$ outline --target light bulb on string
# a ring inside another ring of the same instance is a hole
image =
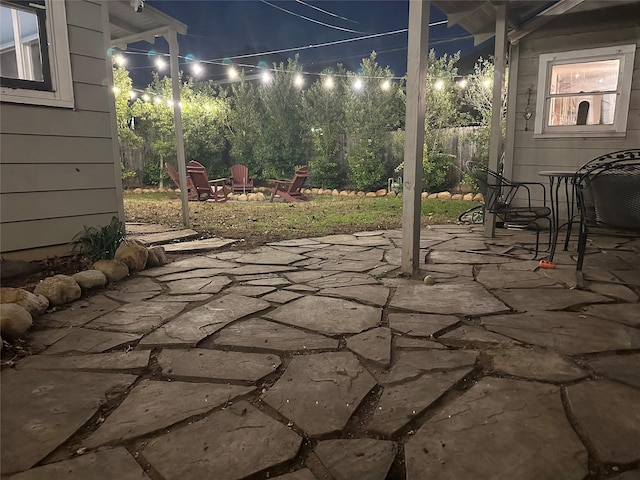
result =
[[[333,78],[329,76],[330,77],[327,77],[323,83],[324,88],[328,90],[331,90],[334,86],[334,82]]]
[[[444,86],[444,81],[442,80],[437,80],[434,85],[434,88],[437,90],[442,90]]]
[[[159,71],[161,71],[165,69],[167,64],[166,65],[166,61],[163,58],[159,57],[155,60],[155,64]]]
[[[150,96],[146,93],[142,95],[142,99],[146,102],[148,102],[150,100]]]
[[[115,64],[120,67],[124,67],[126,64],[126,58],[121,54],[120,54],[113,56]]]
[[[129,92],[129,98],[133,100],[134,99],[137,97],[137,93],[133,90]]]
[[[264,71],[261,75],[261,79],[263,84],[267,84],[271,83],[272,79],[270,72],[266,71]]]
[[[228,77],[232,80],[233,80],[237,79],[239,75],[237,70],[233,67],[229,67],[227,71]]]
[[[295,75],[294,80],[294,85],[299,88],[302,88],[304,84],[304,79],[302,75],[298,73],[298,74]]]
[[[458,82],[458,84],[459,88],[463,89],[466,88],[467,84],[468,84],[467,80],[463,78],[463,79]]]
[[[155,97],[154,101],[155,101],[156,104],[160,104],[162,103],[162,99],[159,97]]]
[[[203,71],[203,67],[198,63],[194,63],[192,66],[192,73],[197,76],[199,76]]]
[[[353,83],[352,86],[354,90],[359,91],[363,89],[363,82],[361,78],[356,78]]]
[[[389,79],[387,79],[383,81],[381,85],[381,89],[384,91],[388,91],[390,89],[391,85],[391,83]]]

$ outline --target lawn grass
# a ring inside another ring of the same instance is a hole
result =
[[[311,201],[294,203],[244,202],[231,201],[224,203],[188,202],[192,227],[204,236],[219,236],[229,238],[242,238],[251,245],[284,239],[311,237],[339,233],[353,233],[359,231],[400,228],[402,219],[402,198],[392,197],[382,197],[372,198],[321,196],[315,195]],[[127,221],[134,222],[156,223],[178,227],[182,225],[181,214],[181,203],[177,193],[124,194],[124,204]],[[476,203],[436,199],[422,199],[422,225],[456,222],[459,214]]]

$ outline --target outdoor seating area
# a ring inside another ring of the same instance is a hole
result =
[[[481,226],[437,225],[421,230],[420,275],[409,279],[398,276],[403,238],[399,229],[280,241],[251,251],[204,251],[149,270],[38,318],[28,340],[33,355],[15,359],[13,367],[2,370],[3,405],[2,474],[17,479],[154,478],[192,480],[207,478],[387,478],[392,479],[469,478],[469,472],[482,472],[482,478],[526,478],[625,479],[638,477],[640,433],[640,315],[640,239],[588,236],[584,270],[585,290],[575,289],[576,253],[558,251],[555,270],[540,269],[527,255],[504,257],[501,252],[514,246],[534,246],[533,231],[498,229],[496,239],[484,239]]]
[[[308,176],[308,166],[303,166],[296,170],[291,180],[270,180],[273,185],[270,201],[272,203],[277,196],[286,202],[306,201],[310,198],[302,192],[303,188]]]

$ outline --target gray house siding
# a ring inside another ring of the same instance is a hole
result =
[[[576,169],[589,160],[607,152],[640,146],[640,28],[633,13],[638,7],[633,5],[628,11],[623,8],[612,9],[605,21],[602,12],[598,11],[573,15],[568,15],[522,39],[518,46],[515,110],[509,112],[506,149],[507,157],[512,162],[507,165],[506,173],[516,180],[527,181],[547,182],[547,178],[537,175],[540,170],[567,169]],[[632,85],[626,133],[625,137],[586,137],[544,138],[534,135],[538,81],[539,58],[540,54],[631,44],[637,44],[635,55]],[[534,116],[527,122],[524,117],[529,89],[531,89],[530,106]]]
[[[66,0],[66,11],[74,96],[74,109],[2,103],[0,110],[0,222],[0,249],[5,258],[37,259],[70,252],[69,241],[86,226],[103,226],[122,211],[122,201],[118,194],[114,150],[111,109],[113,104],[108,87],[105,41],[103,7],[100,3],[81,0]]]

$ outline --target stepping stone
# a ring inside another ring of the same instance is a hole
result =
[[[111,450],[104,450],[93,453],[85,454],[72,459],[46,465],[32,469],[10,477],[13,480],[83,480],[105,478],[123,480],[145,480],[150,478],[144,472],[141,467],[125,448],[119,447]]]
[[[321,237],[316,237],[312,239],[322,243],[326,243],[334,245],[366,246],[384,246],[391,245],[391,242],[387,239],[383,237],[357,237],[354,235],[341,235],[332,235]]]
[[[447,349],[442,344],[432,341],[421,338],[401,337],[396,337],[395,344],[396,348],[400,348],[413,349],[417,348],[424,349]]]
[[[308,281],[308,285],[320,288],[327,288],[350,287],[361,285],[379,284],[376,280],[369,275],[358,273],[352,273],[346,272],[330,275],[332,276],[323,276],[320,278]]]
[[[622,474],[614,476],[615,477],[610,477],[611,480],[640,480],[640,470],[631,470],[633,471],[628,471]]]
[[[380,327],[347,338],[347,347],[357,354],[368,360],[384,365],[389,365],[391,361],[391,333],[389,329]]]
[[[588,474],[588,454],[567,420],[562,404],[559,387],[532,382],[492,378],[484,378],[426,422],[405,445],[406,480],[421,480],[427,478],[446,480],[469,478],[469,472],[474,472],[473,477],[478,479],[511,478],[549,479],[556,478],[575,480],[584,479]]]
[[[451,274],[459,276],[468,277],[473,277],[473,265],[447,264],[427,264],[423,266],[424,270],[428,272],[435,272]]]
[[[266,295],[261,299],[274,303],[281,304],[287,303],[291,301],[301,297],[303,295],[301,294],[290,291],[282,290],[277,291]]]
[[[628,386],[606,380],[586,381],[576,385],[569,386],[566,390],[569,407],[578,425],[584,431],[595,451],[595,460],[607,464],[627,464],[640,460],[640,431],[638,427],[640,423],[640,391]]]
[[[511,345],[515,343],[513,339],[488,331],[483,328],[471,325],[464,325],[437,337],[439,341],[447,346],[454,347],[476,347],[496,346],[500,345],[504,346]]]
[[[214,296],[211,294],[187,294],[185,295],[160,295],[151,299],[151,301],[158,302],[175,302],[177,301],[191,303],[198,303],[206,301],[212,298]]]
[[[219,293],[223,288],[231,283],[231,280],[225,276],[215,276],[217,277],[201,278],[195,278],[172,281],[167,283],[170,293],[174,295],[187,294],[197,294],[201,293],[214,294]]]
[[[331,339],[321,335],[307,332],[261,319],[251,319],[235,323],[223,329],[215,340],[215,344],[280,351],[314,350],[319,349],[337,349],[339,344],[338,340]]]
[[[278,307],[273,311],[263,315],[268,318],[280,322],[330,335],[352,333],[359,333],[370,328],[378,326],[382,316],[382,310],[374,307],[362,305],[346,300],[326,297],[306,296]]]
[[[182,271],[174,273],[171,273],[155,277],[160,281],[165,282],[169,282],[181,280],[204,278],[209,278],[221,276],[236,267],[235,265],[228,268],[202,268],[186,271]]]
[[[190,252],[200,252],[204,251],[215,250],[237,242],[239,240],[233,239],[212,238],[176,243],[169,243],[162,246],[166,252],[172,253],[181,252],[185,253]]]
[[[263,274],[271,274],[279,272],[286,272],[291,271],[295,269],[295,267],[289,266],[267,265],[249,264],[239,266],[227,272],[231,275],[236,276],[256,275]]]
[[[238,266],[234,263],[202,255],[193,256],[162,266],[150,269],[144,270],[137,275],[156,277],[199,269],[231,269]]]
[[[279,277],[274,277],[272,278],[268,278],[251,280],[245,283],[249,285],[260,286],[267,286],[280,287],[290,285],[291,282],[283,278]]]
[[[241,285],[232,287],[227,290],[228,293],[231,293],[253,297],[261,296],[275,291],[277,289],[275,287],[263,286],[252,286]]]
[[[296,284],[301,283],[305,283],[319,279],[325,277],[338,274],[339,272],[322,271],[312,270],[314,271],[307,270],[298,271],[283,273],[283,276],[293,283]],[[365,278],[369,277],[365,275],[361,276]]]
[[[121,346],[134,344],[142,336],[139,334],[135,334],[112,332],[99,331],[83,328],[77,328],[70,331],[67,335],[47,349],[44,354],[48,355],[65,353],[69,352],[90,353],[100,353],[113,348]]]
[[[372,422],[367,426],[368,430],[388,436],[394,435],[403,428],[472,371],[472,367],[444,372],[428,373],[419,378],[399,385],[385,386],[383,393],[374,412]]]
[[[358,249],[354,251],[350,251],[343,249],[330,248],[310,252],[306,254],[308,257],[332,260],[350,260],[382,262],[384,257],[385,251],[380,249],[365,249],[367,250]]]
[[[314,451],[321,462],[336,480],[385,480],[396,455],[397,448],[394,442],[364,438],[347,440],[341,439],[323,441],[318,444]]]
[[[585,281],[585,283],[588,290],[598,294],[604,295],[628,302],[637,302],[639,298],[635,292],[629,288],[621,284]]]
[[[562,310],[584,304],[611,302],[611,299],[597,294],[581,290],[573,289],[556,288],[548,289],[535,289],[524,288],[508,290],[503,289],[493,290],[493,293],[501,300],[514,309],[522,312],[529,311],[552,310]]]
[[[466,265],[481,264],[496,264],[507,263],[513,260],[509,257],[499,256],[496,255],[461,252],[432,250],[428,255],[426,262],[430,267],[430,264],[462,264]]]
[[[264,247],[256,253],[246,253],[235,260],[240,263],[267,265],[289,265],[297,261],[305,260],[307,258],[301,255],[285,252],[274,248]]]
[[[541,349],[532,349],[515,347],[498,350],[490,350],[486,352],[491,361],[491,368],[499,373],[524,378],[548,382],[566,383],[589,376],[588,372],[565,359],[557,353]]]
[[[519,271],[515,270],[507,271],[495,268],[483,268],[476,277],[476,281],[480,283],[487,289],[512,289],[527,288],[531,289],[547,287],[552,287],[561,288],[556,281],[552,279],[531,271]]]
[[[285,291],[286,290],[297,292],[317,292],[318,288],[313,287],[301,284],[299,285],[291,285],[287,287],[285,287]]]
[[[276,242],[268,243],[269,246],[296,247],[303,246],[308,246],[316,248],[323,248],[324,246],[317,241],[309,238],[305,238],[303,239],[292,239],[284,240]]]
[[[619,278],[621,282],[625,284],[630,285],[640,286],[640,274],[638,271],[630,270],[614,270],[609,272]]]
[[[72,329],[66,328],[49,328],[51,329],[35,330],[29,331],[27,335],[27,341],[33,348],[38,350],[43,349],[52,345],[73,331]]]
[[[488,248],[484,241],[478,240],[462,238],[455,238],[438,244],[438,250],[451,251],[463,252],[465,250],[488,250]]]
[[[521,342],[552,349],[568,354],[592,353],[603,351],[633,349],[640,348],[640,331],[630,327],[573,312],[544,312],[540,311],[520,314],[500,315],[481,318],[481,322],[487,329],[515,339]]]
[[[185,345],[195,346],[201,340],[221,329],[230,323],[243,317],[265,310],[271,306],[267,301],[234,294],[228,294],[179,316],[142,339],[140,346]]]
[[[168,377],[180,379],[233,380],[254,382],[276,371],[281,363],[279,356],[271,354],[262,354],[235,352],[227,352],[215,350],[203,349],[179,350],[165,349],[158,355],[157,360],[163,374]]]
[[[632,326],[640,326],[640,307],[638,304],[620,303],[612,304],[589,305],[583,310],[586,314],[608,320],[621,323]]]
[[[605,357],[594,358],[588,362],[589,366],[598,374],[634,387],[640,388],[640,353],[629,355],[620,355]]]
[[[21,359],[18,363],[17,369],[58,370],[95,371],[113,370],[130,371],[129,373],[141,373],[147,367],[151,351],[130,351],[128,352],[120,352],[86,355],[57,357],[49,355],[45,356],[41,355],[35,355]]]
[[[103,295],[95,295],[87,299],[77,301],[70,304],[65,308],[60,309],[55,312],[45,314],[37,319],[37,324],[49,327],[69,327],[82,326],[99,317],[119,307],[119,303],[110,299]]]
[[[385,383],[389,384],[396,383],[415,378],[426,372],[437,370],[442,370],[473,366],[475,363],[477,356],[476,352],[470,351],[458,351],[433,349],[424,351],[407,351],[398,353],[395,363],[387,377]]]
[[[106,296],[112,299],[123,302],[139,302],[150,299],[160,294],[163,288],[160,285],[149,278],[145,277],[136,277],[117,284],[114,289],[108,290],[105,294]]]
[[[311,436],[318,436],[341,431],[362,400],[377,383],[357,360],[355,356],[348,352],[338,352],[298,356],[294,356],[283,375],[261,399],[268,404]]]
[[[396,313],[392,313],[388,315],[389,325],[391,329],[398,331],[404,334],[419,337],[431,337],[440,330],[452,326],[460,321],[457,317],[450,315],[424,314]]]
[[[508,307],[498,300],[481,286],[471,282],[463,284],[445,284],[429,286],[414,282],[409,282],[397,289],[389,304],[391,307],[427,313],[471,315],[479,315],[509,311]]]
[[[194,230],[188,229],[182,229],[184,230],[172,231],[167,231],[136,236],[136,235],[130,237],[130,240],[138,240],[146,245],[152,245],[167,244],[179,240],[197,237],[199,233]]]
[[[363,303],[379,307],[383,307],[386,303],[390,293],[388,288],[378,285],[361,285],[359,286],[354,286],[334,288],[326,288],[317,293],[320,295],[351,299]]]
[[[168,320],[181,312],[187,304],[183,302],[136,302],[138,303],[126,304],[107,314],[89,323],[87,326],[91,328],[99,328],[122,332],[139,333],[146,333],[160,326]]]
[[[127,222],[125,226],[127,234],[142,234],[159,233],[163,232],[172,231],[172,228],[164,225],[153,224],[131,223]]]
[[[317,480],[313,474],[310,469],[305,468],[305,469],[298,470],[294,472],[279,476],[273,478],[273,480]]]
[[[15,371],[8,369],[1,374],[2,400],[2,448],[0,454],[1,471],[3,475],[28,469],[48,455],[84,425],[97,411],[101,403],[105,401],[105,392],[112,392],[116,389],[123,391],[136,380],[136,376],[130,375],[99,373],[28,370]]]
[[[302,443],[302,438],[285,426],[261,412],[246,402],[241,402],[192,424],[175,430],[161,437],[151,440],[141,453],[165,480],[200,480],[208,478],[219,480],[228,480],[239,479],[291,460],[295,457]]]
[[[366,261],[350,260],[344,259],[346,260],[327,260],[319,262],[316,266],[323,270],[350,272],[366,272],[380,265],[380,261]]]
[[[237,397],[253,391],[253,387],[196,383],[154,381],[145,379],[134,387],[127,397],[107,419],[102,423],[97,431],[84,441],[82,445],[92,448],[106,444],[112,444],[125,441],[163,429],[187,418],[205,413],[226,403]]]

